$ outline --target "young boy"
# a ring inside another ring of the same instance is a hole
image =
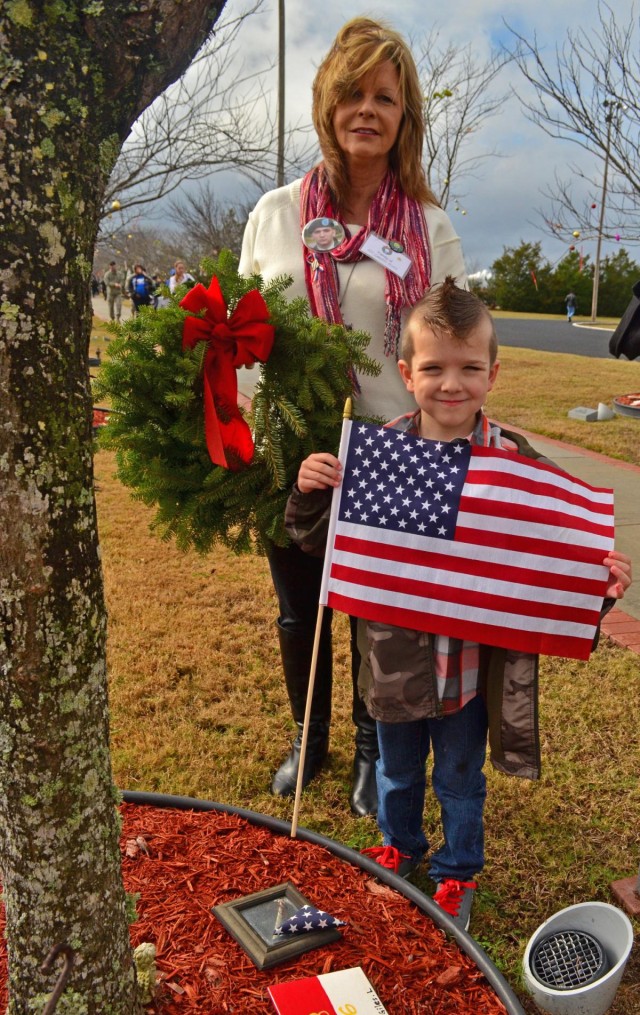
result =
[[[483,771],[488,731],[493,765],[505,773],[537,778],[539,771],[539,743],[537,725],[537,656],[415,631],[376,622],[359,622],[367,637],[360,683],[368,711],[377,722],[380,756],[377,766],[378,820],[384,844],[362,852],[403,876],[411,874],[429,849],[423,828],[426,762],[430,747],[433,752],[432,786],[440,805],[444,844],[430,856],[429,875],[439,884],[434,899],[462,928],[467,929],[478,875],[484,864],[483,810],[486,791]],[[491,315],[480,300],[448,278],[413,307],[404,330],[399,370],[408,390],[414,394],[418,410],[387,425],[410,434],[444,442],[464,438],[472,444],[497,447],[545,461],[522,437],[490,423],[481,408],[498,375],[497,341]],[[341,462],[332,454],[316,453],[304,460],[287,507],[287,531],[302,548],[317,553],[322,541],[322,518],[326,513],[331,489],[341,484]],[[611,570],[603,614],[632,582],[629,557],[614,550],[602,563]]]

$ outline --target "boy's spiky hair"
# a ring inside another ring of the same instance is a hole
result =
[[[478,297],[469,291],[458,286],[454,277],[449,275],[443,282],[433,286],[428,292],[412,309],[406,321],[403,331],[401,349],[401,358],[410,364],[414,351],[414,337],[417,328],[426,325],[437,334],[446,334],[461,342],[465,342],[472,330],[476,328],[482,320],[487,320],[491,323],[492,334],[490,340],[490,363],[494,363],[497,356],[498,344],[492,317],[487,307]]]

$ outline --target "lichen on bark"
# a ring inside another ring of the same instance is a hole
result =
[[[121,879],[118,823],[111,775],[105,650],[106,624],[93,489],[91,394],[86,358],[91,318],[88,279],[103,192],[122,141],[142,109],[185,68],[217,18],[206,0],[148,0],[132,34],[122,28],[139,8],[119,0],[106,4],[76,0],[7,0],[0,12],[0,227],[3,237],[0,253],[0,697],[0,864],[6,910],[11,1015],[40,1012],[58,979],[59,964],[42,973],[42,964],[54,946],[66,942],[75,956],[69,983],[57,1005],[57,1012],[123,1015],[141,1010],[129,940],[127,902]]]

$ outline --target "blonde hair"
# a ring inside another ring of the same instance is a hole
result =
[[[330,50],[320,65],[313,84],[313,119],[329,180],[338,208],[344,199],[348,188],[348,173],[344,154],[338,144],[333,126],[333,117],[337,105],[348,98],[362,77],[389,60],[398,72],[403,115],[397,139],[389,155],[390,167],[394,171],[405,194],[423,203],[439,205],[427,183],[422,162],[422,154],[424,135],[423,97],[416,65],[408,46],[400,35],[383,23],[364,17],[355,17],[340,29]]]
[[[404,326],[401,343],[401,359],[410,364],[415,351],[414,340],[416,329],[427,325],[435,334],[444,334],[462,343],[466,342],[470,334],[484,320],[490,321],[491,329],[489,344],[490,365],[493,365],[497,357],[498,344],[493,317],[483,302],[473,293],[457,286],[454,276],[447,276],[443,282],[432,287],[428,292],[412,309]]]

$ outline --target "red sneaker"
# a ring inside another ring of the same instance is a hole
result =
[[[411,857],[400,852],[396,847],[388,846],[375,846],[361,850],[361,854],[368,857],[378,863],[383,867],[404,878],[408,877],[418,866],[418,862],[411,859]]]
[[[454,879],[446,879],[441,881],[433,898],[440,907],[452,917],[457,926],[465,930],[469,927],[471,910],[477,885],[475,881],[466,882]]]

